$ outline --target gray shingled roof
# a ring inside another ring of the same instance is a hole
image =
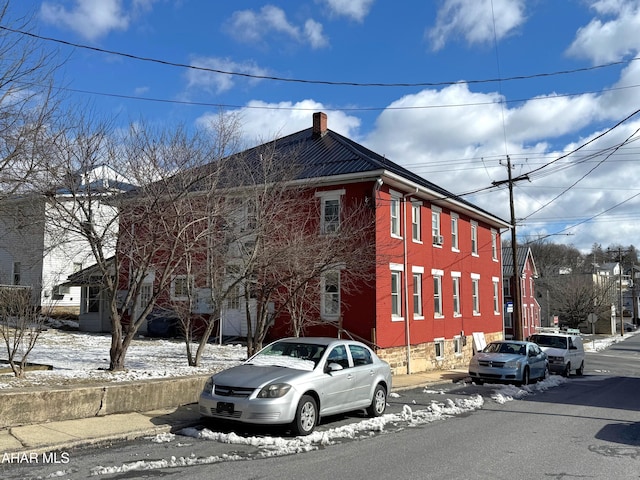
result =
[[[217,184],[225,188],[242,187],[242,178],[246,178],[245,171],[250,170],[253,176],[252,181],[256,181],[255,175],[260,174],[261,155],[269,155],[277,161],[292,162],[292,169],[296,169],[296,180],[336,177],[336,183],[340,182],[340,176],[352,176],[362,174],[363,179],[373,178],[377,175],[394,175],[412,186],[418,186],[433,193],[433,197],[452,201],[465,208],[479,213],[496,224],[505,227],[509,225],[506,221],[480,208],[475,205],[357,143],[329,129],[325,130],[323,134],[314,133],[314,129],[311,127],[235,154],[223,160],[224,164],[223,178]],[[204,179],[202,183],[188,183],[188,188],[195,191],[206,187]],[[174,177],[175,187],[180,190],[184,188],[180,174]],[[216,168],[216,162],[200,168],[200,174]],[[232,168],[237,157],[238,170]]]
[[[506,246],[502,248],[503,277],[513,277],[513,258],[511,246]],[[528,257],[531,253],[530,247],[525,247],[519,246],[516,252],[518,266],[518,270],[519,274],[522,274]],[[535,264],[534,269],[535,271]]]

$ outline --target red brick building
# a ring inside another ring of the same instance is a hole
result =
[[[318,232],[325,231],[339,221],[341,206],[357,200],[365,201],[374,213],[375,223],[371,245],[378,259],[372,281],[355,291],[342,291],[341,286],[349,272],[346,268],[321,281],[321,316],[327,323],[308,330],[307,335],[350,335],[374,346],[380,356],[390,362],[395,373],[409,373],[442,368],[465,367],[472,353],[472,334],[482,332],[488,341],[503,337],[502,259],[500,231],[509,227],[507,222],[447,191],[378,154],[327,128],[327,115],[315,112],[312,127],[276,140],[268,145],[271,152],[296,146],[305,167],[299,175],[299,179],[313,179],[313,196],[319,204]],[[236,328],[238,337],[246,332],[242,311],[227,307],[223,320],[224,329]],[[269,333],[269,338],[289,335],[285,320],[277,318]],[[259,155],[260,146],[241,153],[244,159]]]

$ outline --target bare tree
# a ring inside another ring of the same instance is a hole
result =
[[[44,49],[41,43],[27,35],[34,25],[33,16],[15,17],[9,0],[0,1],[0,192],[4,197],[18,191],[24,191],[29,184],[43,172],[44,167],[41,152],[50,122],[57,113],[59,95],[53,90],[53,76],[60,66],[56,58],[56,52]]]
[[[110,371],[125,369],[125,357],[131,342],[158,302],[167,304],[168,299],[161,296],[178,288],[181,295],[188,284],[185,274],[185,253],[196,240],[206,220],[202,215],[193,213],[189,198],[217,167],[217,155],[222,149],[214,135],[203,131],[191,132],[179,127],[169,130],[155,130],[140,122],[121,132],[108,123],[85,117],[53,139],[49,151],[51,184],[57,187],[47,195],[49,220],[68,241],[71,237],[87,246],[95,263],[95,276],[103,292],[101,309],[108,313],[111,324]],[[116,173],[117,181],[109,181],[97,174],[108,167],[108,173]],[[186,176],[178,172],[190,172]]]
[[[5,286],[0,288],[0,332],[6,348],[8,362],[13,372],[16,377],[23,377],[26,371],[28,356],[34,347],[43,327],[44,320],[31,300],[31,290],[27,287]]]

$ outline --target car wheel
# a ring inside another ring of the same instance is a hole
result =
[[[484,384],[484,380],[478,379],[473,379],[473,382],[477,385],[482,385]]]
[[[584,362],[582,362],[580,366],[576,371],[576,375],[578,376],[582,376],[583,375],[584,367]]]
[[[539,379],[543,381],[549,378],[550,374],[549,368],[548,365],[545,365],[545,370],[544,368],[543,376]]]
[[[530,374],[529,369],[530,368],[526,367],[525,368],[522,375],[522,380],[520,384],[521,385],[529,385],[530,381]]]
[[[299,402],[296,412],[296,416],[292,426],[297,435],[308,435],[313,432],[318,420],[318,413],[317,404],[314,398],[308,395],[304,395]]]
[[[374,391],[373,398],[371,404],[367,409],[367,414],[371,417],[376,417],[381,416],[384,412],[386,408],[386,396],[387,398],[386,389],[382,385],[378,384]]]
[[[570,362],[568,362],[562,375],[565,377],[569,377],[571,372],[571,366]]]

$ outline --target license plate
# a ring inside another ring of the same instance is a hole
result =
[[[233,414],[234,410],[234,405],[233,403],[223,402],[218,402],[216,406],[216,412],[219,413],[224,413]]]

